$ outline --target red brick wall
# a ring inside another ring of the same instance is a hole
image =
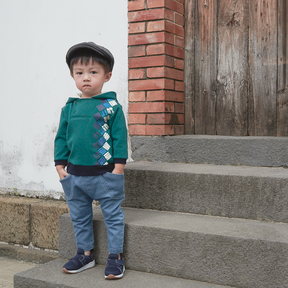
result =
[[[129,131],[130,135],[171,135],[184,134],[184,20],[184,0],[136,0],[128,2],[129,32],[128,48],[129,54]]]

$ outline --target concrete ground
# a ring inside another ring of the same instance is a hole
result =
[[[3,257],[0,257],[0,288],[12,288],[14,287],[13,280],[14,274],[18,273],[22,271],[27,270],[36,266],[39,265],[34,263],[21,261],[7,258]]]

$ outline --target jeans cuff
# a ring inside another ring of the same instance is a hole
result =
[[[123,253],[123,247],[119,248],[110,248],[108,247],[109,254],[110,253],[115,254],[119,254]]]

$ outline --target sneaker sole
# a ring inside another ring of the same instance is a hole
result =
[[[123,269],[123,273],[119,275],[116,275],[116,276],[112,274],[109,274],[107,277],[105,274],[105,279],[108,280],[115,280],[123,278],[125,270],[125,266]]]
[[[68,270],[65,268],[63,268],[63,272],[67,273],[68,274],[73,274],[81,272],[87,269],[93,268],[95,265],[95,260],[94,260],[90,262],[79,269],[77,270]]]

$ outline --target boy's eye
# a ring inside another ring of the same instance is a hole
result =
[[[94,71],[91,71],[91,74],[96,74],[98,72]]]
[[[82,72],[76,72],[77,75],[82,75]]]

